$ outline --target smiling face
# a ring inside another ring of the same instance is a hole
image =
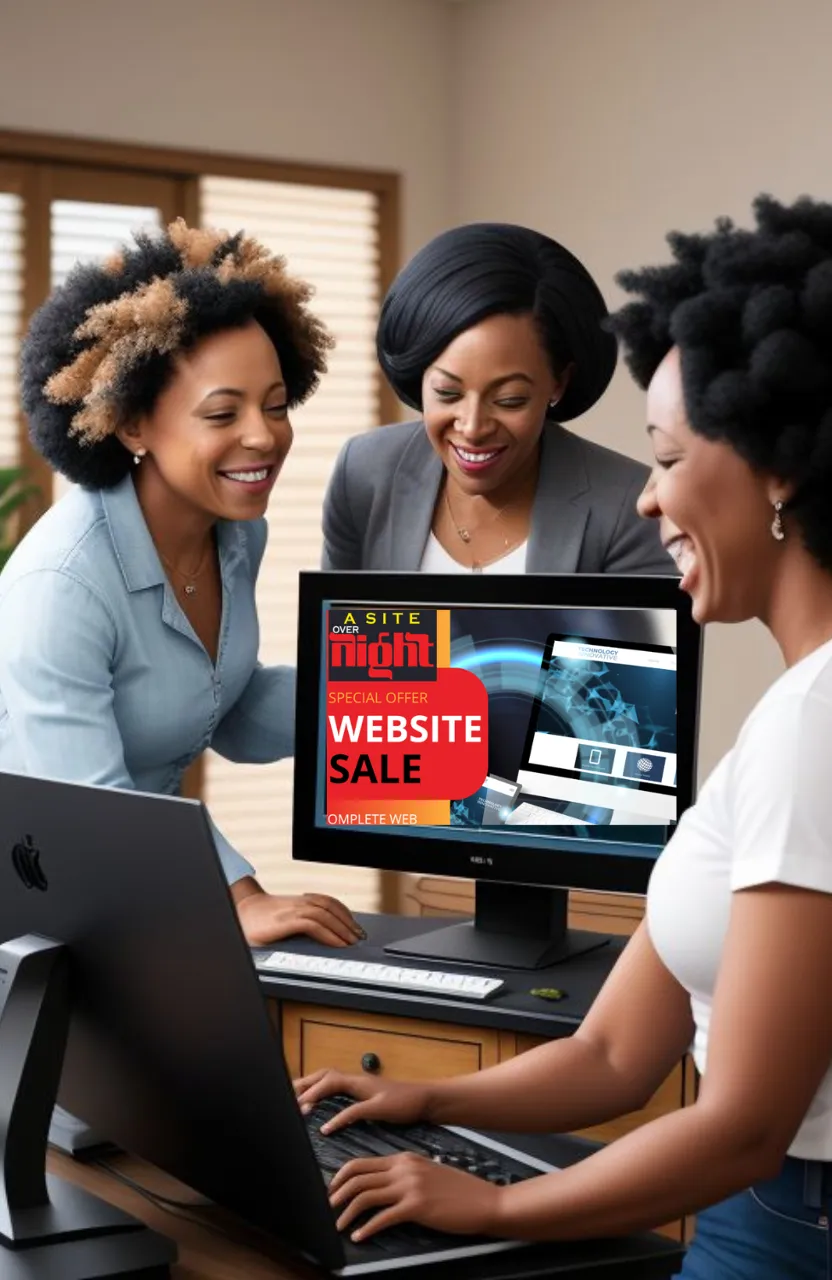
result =
[[[773,501],[786,496],[773,478],[756,473],[728,443],[710,441],[690,429],[685,411],[679,352],[673,348],[656,371],[647,392],[648,424],[655,455],[655,466],[638,503],[641,516],[660,520],[661,540],[670,551],[682,575],[681,586],[692,597],[694,617],[700,624],[713,621],[732,622],[768,617],[776,578],[782,571],[790,546],[772,538]]]
[[[259,324],[252,322],[242,328],[222,331],[205,339],[177,360],[174,376],[157,401],[152,413],[120,437],[132,452],[146,451],[136,475],[137,488],[152,486],[155,493],[209,519],[248,520],[264,515],[270,493],[293,440],[287,412],[287,393],[275,347]]]
[[[488,318],[457,336],[424,373],[422,390],[424,422],[430,442],[459,486],[470,495],[493,493],[534,465],[549,402],[562,396],[569,375],[556,378],[532,316],[500,314]]]

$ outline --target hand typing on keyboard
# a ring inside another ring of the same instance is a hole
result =
[[[330,1204],[338,1211],[337,1226],[339,1231],[351,1230],[351,1238],[358,1243],[379,1232],[400,1223],[414,1222],[437,1231],[477,1236],[502,1234],[501,1226],[503,1201],[512,1188],[498,1186],[459,1169],[407,1152],[391,1156],[350,1160],[334,1175],[329,1184]],[[354,1225],[359,1217],[365,1218],[359,1226]]]
[[[478,1236],[503,1234],[505,1192],[530,1174],[513,1169],[429,1124],[420,1127],[417,1122],[430,1119],[430,1086],[348,1075],[332,1070],[321,1070],[294,1082],[300,1109],[307,1116],[316,1157],[327,1174],[330,1201],[337,1214],[337,1227],[358,1243],[399,1223],[416,1223],[440,1232]]]
[[[355,1104],[340,1111],[320,1131],[326,1135],[359,1120],[383,1120],[391,1123],[408,1124],[428,1117],[428,1087],[422,1084],[393,1082],[364,1075],[348,1075],[332,1070],[323,1069],[293,1082],[301,1112],[307,1114],[322,1100],[337,1094],[345,1094],[356,1099]]]

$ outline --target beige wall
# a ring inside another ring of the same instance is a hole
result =
[[[718,213],[748,221],[750,199],[763,189],[788,200],[804,192],[832,197],[832,79],[828,69],[832,42],[832,4],[825,0],[477,0],[450,9],[455,27],[455,158],[451,170],[453,209],[459,220],[493,218],[526,222],[560,239],[591,266],[611,303],[622,298],[612,283],[616,269],[665,259],[664,233],[671,228],[706,229]],[[753,624],[708,631],[701,761],[704,773],[730,745],[743,715],[779,669],[779,657],[762,629]],[[579,426],[600,441],[647,459],[643,399],[622,367],[605,399]]]
[[[449,89],[448,10],[443,0],[139,0],[0,0],[0,127],[250,154],[256,156],[401,171],[404,178],[404,249],[409,253],[448,223]]]

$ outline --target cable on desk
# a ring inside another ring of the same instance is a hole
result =
[[[202,1205],[198,1202],[178,1200],[153,1191],[139,1182],[102,1159],[95,1159],[90,1162],[115,1179],[139,1195],[160,1210],[206,1230],[224,1239],[234,1241],[234,1237],[231,1232],[208,1221],[193,1210],[203,1207],[214,1207],[213,1202],[205,1200]]]

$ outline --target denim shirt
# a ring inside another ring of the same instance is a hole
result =
[[[0,770],[68,781],[172,795],[179,793],[184,770],[208,745],[230,761],[268,763],[293,754],[295,671],[287,667],[264,667],[257,662],[259,635],[254,588],[267,537],[266,521],[218,522],[217,535],[222,585],[222,617],[216,666],[195,633],[169,585],[139,505],[131,475],[115,488],[98,491],[75,489],[49,509],[18,546],[0,577]],[[229,884],[254,871],[212,823],[218,853]]]

